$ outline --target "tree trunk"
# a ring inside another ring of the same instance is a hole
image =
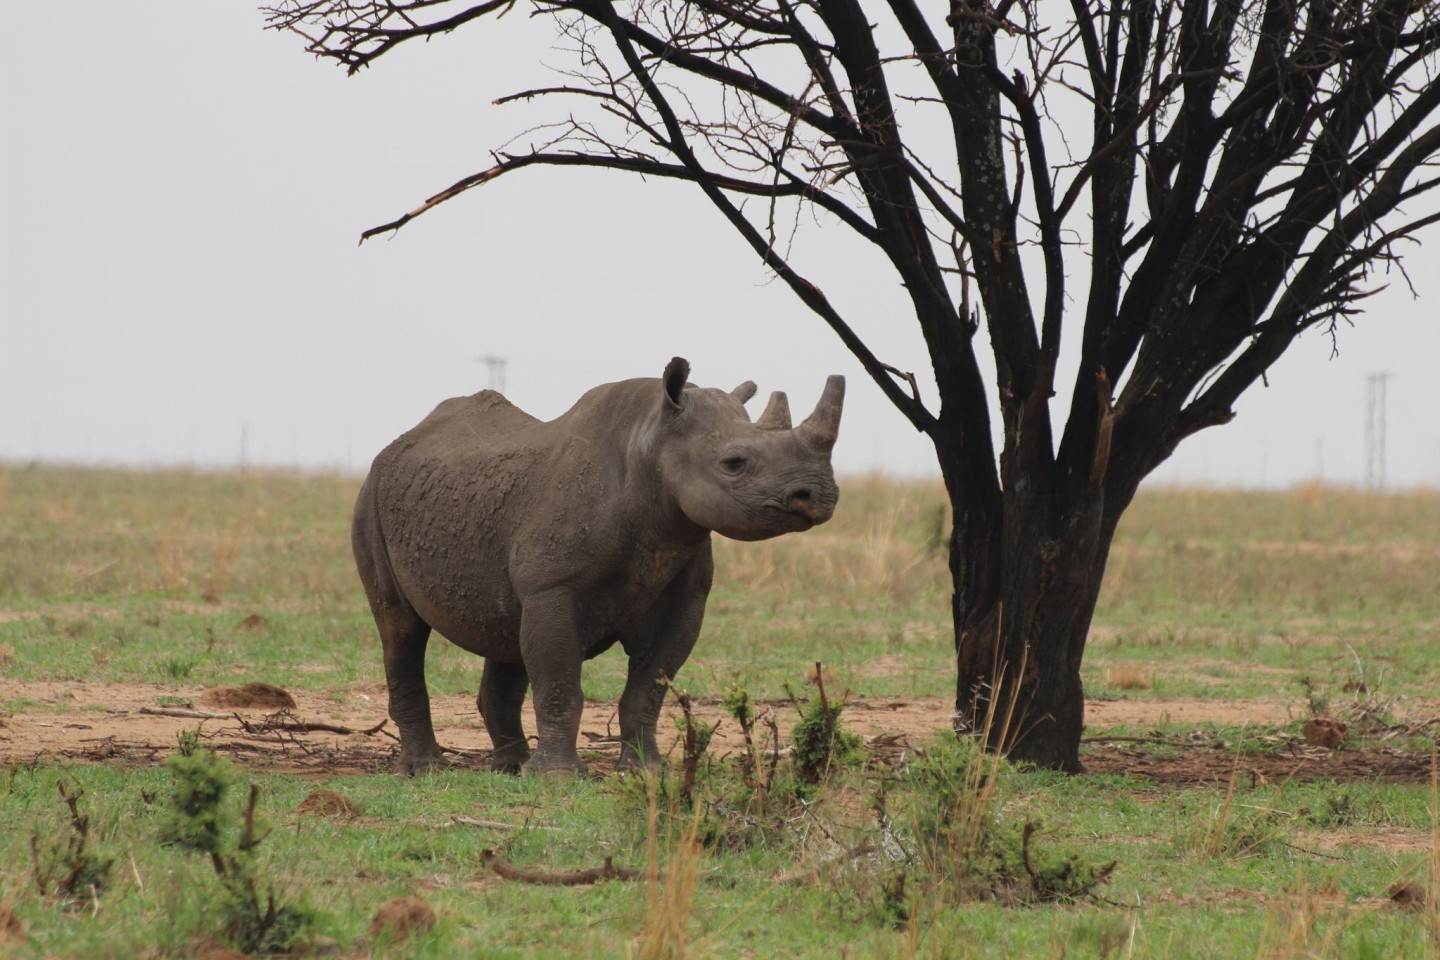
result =
[[[951,573],[969,566],[972,579],[978,573],[991,584],[986,592],[955,590],[953,610],[957,641],[958,676],[955,729],[982,737],[988,746],[1016,760],[1074,773],[1080,772],[1079,743],[1083,729],[1084,694],[1080,674],[1082,656],[1102,580],[1114,526],[1104,519],[1102,493],[1088,485],[1070,496],[1002,492],[1000,517],[985,533],[992,548],[978,558],[971,546],[980,540],[973,517],[950,489],[956,524],[951,543]],[[973,571],[976,562],[991,564],[989,571]]]

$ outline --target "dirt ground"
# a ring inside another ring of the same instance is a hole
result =
[[[52,762],[151,764],[173,751],[180,732],[198,727],[211,746],[247,768],[318,778],[391,769],[398,750],[393,724],[386,720],[384,687],[358,687],[337,698],[262,686],[211,689],[135,683],[35,682],[0,680],[0,701],[19,705],[0,717],[0,766]],[[1307,746],[1299,736],[1268,735],[1238,756],[1234,743],[1221,743],[1198,728],[1209,723],[1275,725],[1294,719],[1290,705],[1277,701],[1217,701],[1171,698],[1089,702],[1083,759],[1089,772],[1126,772],[1157,784],[1184,785],[1227,781],[1232,775],[1257,783],[1297,779],[1428,782],[1431,772],[1430,752],[1390,748],[1383,737],[1340,749]],[[951,703],[939,698],[850,700],[844,722],[882,759],[890,759],[949,726]],[[439,739],[458,767],[487,770],[490,745],[470,696],[439,696],[432,703]],[[582,725],[581,752],[598,771],[605,771],[618,753],[615,704],[588,703]],[[694,705],[696,719],[719,725],[710,753],[720,756],[740,750],[740,730],[715,701]],[[1109,729],[1143,730],[1161,724],[1197,727],[1190,735],[1106,737]],[[660,725],[662,749],[675,749],[680,710],[670,699]],[[792,705],[768,704],[786,734],[796,715]]]

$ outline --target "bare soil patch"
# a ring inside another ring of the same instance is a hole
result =
[[[392,770],[398,751],[392,724],[384,724],[386,704],[383,689],[361,684],[346,692],[327,695],[257,684],[213,690],[184,685],[0,680],[0,701],[15,704],[10,714],[0,715],[0,766],[56,762],[153,764],[174,750],[181,732],[198,728],[208,744],[248,768],[317,778]],[[1089,772],[1126,773],[1155,784],[1184,786],[1228,781],[1233,776],[1255,784],[1296,779],[1356,781],[1429,782],[1430,754],[1386,749],[1333,749],[1306,745],[1299,736],[1238,757],[1234,746],[1196,734],[1157,752],[1150,743],[1092,741],[1082,755]],[[1109,728],[1143,729],[1160,725],[1281,724],[1292,718],[1283,700],[1130,699],[1087,703],[1087,736],[1099,738]],[[893,758],[950,726],[951,702],[941,698],[866,698],[850,700],[843,719],[881,758]],[[491,745],[476,712],[472,695],[435,696],[431,704],[440,742],[458,768],[488,770]],[[599,771],[607,770],[619,754],[617,710],[614,702],[587,703],[581,730],[581,753]],[[738,729],[716,700],[697,700],[693,708],[698,721],[720,724],[710,750],[715,756],[737,755],[742,747]],[[168,716],[142,712],[175,697],[232,711],[247,710],[248,716]],[[677,750],[679,709],[668,704],[659,724],[662,750]],[[793,706],[783,702],[760,705],[774,712],[785,737],[797,716]],[[250,690],[251,697],[216,696],[218,690]],[[527,730],[534,721],[526,708]]]

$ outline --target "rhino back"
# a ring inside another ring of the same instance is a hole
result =
[[[482,655],[518,659],[520,597],[563,585],[587,602],[587,622],[596,635],[586,641],[600,643],[686,561],[686,550],[667,549],[662,564],[644,540],[664,539],[648,522],[658,507],[643,493],[646,466],[629,454],[644,440],[647,381],[628,381],[595,388],[555,421],[540,422],[491,391],[445,401],[431,415],[380,453],[372,469],[377,518],[396,581],[417,613],[451,641]]]

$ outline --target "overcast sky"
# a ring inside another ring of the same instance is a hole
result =
[[[434,211],[393,236],[356,247],[359,231],[400,214],[454,180],[488,166],[488,152],[536,121],[531,106],[492,107],[493,98],[553,79],[548,27],[513,14],[494,31],[475,25],[426,45],[410,44],[354,79],[304,53],[299,38],[265,31],[253,4],[158,0],[9,4],[0,57],[0,460],[228,465],[239,461],[361,470],[379,449],[444,398],[489,386],[483,355],[505,357],[507,394],[536,416],[554,417],[596,382],[659,374],[672,354],[690,358],[694,382],[728,388],[746,379],[789,392],[796,412],[808,412],[829,372],[847,373],[851,388],[835,461],[841,470],[934,474],[932,454],[819,321],[766,273],[693,186],[637,183],[617,174],[536,169],[512,175]],[[1338,360],[1325,336],[1306,337],[1238,407],[1237,421],[1187,440],[1156,481],[1276,487],[1311,480],[1359,484],[1366,476],[1367,376],[1387,372],[1386,469],[1390,486],[1440,485],[1440,276],[1440,233],[1410,259],[1418,301],[1400,277],[1340,339]],[[805,264],[829,268],[826,292],[889,364],[923,373],[929,364],[893,272],[821,231]]]

